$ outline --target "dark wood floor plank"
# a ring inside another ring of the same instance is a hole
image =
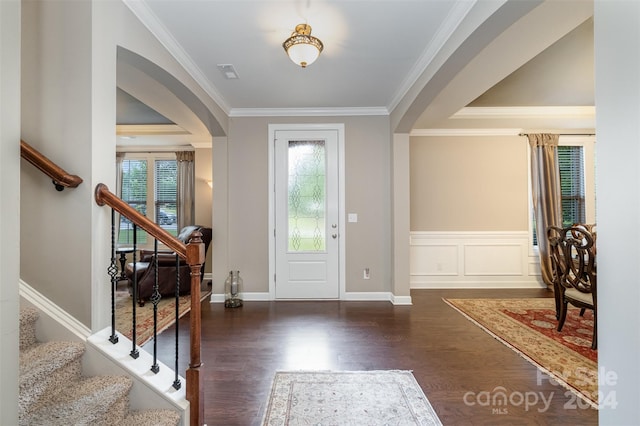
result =
[[[225,309],[223,304],[202,303],[202,359],[204,363],[205,421],[207,425],[259,425],[263,414],[274,373],[279,370],[411,370],[443,423],[447,425],[596,425],[598,411],[585,407],[563,388],[552,383],[530,363],[469,321],[442,301],[442,297],[457,298],[496,298],[551,297],[547,290],[412,290],[413,306],[395,306],[387,302],[292,301],[270,302],[246,302],[242,308]],[[481,404],[476,398],[481,391],[493,395],[502,388],[508,396],[528,396],[533,403],[529,406],[512,404],[502,407]],[[159,359],[172,366],[174,328],[170,328],[158,337]],[[188,314],[178,324],[181,336],[180,369],[184,372],[188,361],[187,344],[189,321]],[[551,402],[546,406],[542,397]]]

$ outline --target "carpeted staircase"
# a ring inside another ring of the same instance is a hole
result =
[[[82,375],[81,359],[85,350],[84,344],[76,342],[38,342],[36,338],[35,324],[39,317],[38,310],[31,308],[22,308],[20,316],[20,346],[19,419],[20,425],[28,426],[41,425],[53,426],[86,425],[113,425],[140,426],[145,425],[168,426],[177,426],[181,418],[178,412],[170,410],[148,410],[133,412],[129,410],[129,392],[134,382],[127,376],[102,376],[86,377]]]

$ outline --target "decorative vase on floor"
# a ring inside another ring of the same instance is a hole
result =
[[[225,307],[230,308],[234,308],[242,306],[243,302],[239,295],[242,287],[243,281],[239,275],[239,271],[230,271],[228,276],[225,282]]]

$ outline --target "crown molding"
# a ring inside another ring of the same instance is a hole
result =
[[[143,153],[174,153],[177,151],[192,151],[195,149],[190,145],[139,145],[129,146],[118,144],[116,144],[116,152],[129,153],[134,153],[138,154]]]
[[[155,124],[153,125],[116,125],[116,135],[121,136],[153,135],[189,135],[190,133],[179,126],[174,124]]]
[[[570,117],[595,117],[595,106],[528,106],[524,107],[467,107],[463,108],[454,114],[451,119],[484,119],[507,118],[547,118]]]
[[[388,110],[393,111],[400,103],[432,62],[438,53],[450,38],[470,11],[475,6],[476,1],[466,1],[464,2],[456,2],[446,19],[439,28],[435,35],[410,72],[403,82],[388,106]]]
[[[350,107],[346,108],[235,108],[230,111],[229,116],[232,117],[304,117],[327,116],[389,116],[389,110],[385,107]]]
[[[594,129],[550,129],[546,128],[542,129],[503,128],[483,128],[469,129],[453,128],[447,129],[415,129],[410,132],[409,137],[445,137],[449,136],[456,137],[502,136],[524,136],[530,133],[548,133],[560,135],[563,139],[568,138],[577,138],[575,139],[589,138],[593,139],[595,135]]]
[[[202,71],[180,45],[152,11],[145,1],[139,0],[123,0],[124,3],[141,22],[158,40],[187,72],[205,91],[228,116],[230,108],[227,102],[224,98],[210,82]]]
[[[476,129],[459,129],[415,129],[410,132],[410,137],[429,136],[436,136],[440,137],[445,136],[520,136],[524,129],[519,128],[506,128],[484,129],[480,128]]]
[[[191,142],[191,146],[195,149],[211,149],[212,147],[212,143],[210,142]]]

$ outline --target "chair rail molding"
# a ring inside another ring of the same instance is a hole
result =
[[[529,249],[530,239],[527,231],[465,232],[412,231],[410,235],[410,285],[411,289],[446,288],[542,288],[546,287],[542,282],[538,257]]]

